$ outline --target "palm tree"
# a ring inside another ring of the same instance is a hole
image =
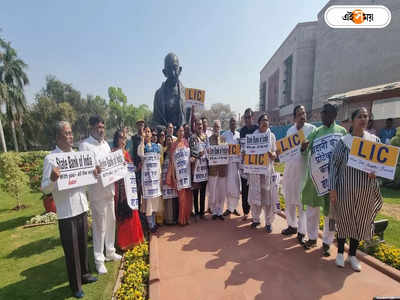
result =
[[[0,80],[1,83],[6,85],[6,92],[2,98],[6,106],[6,115],[11,125],[12,133],[14,142],[15,150],[19,152],[15,128],[17,123],[19,129],[22,120],[22,116],[26,109],[26,102],[23,90],[24,86],[29,83],[28,77],[24,71],[27,67],[27,64],[22,60],[18,58],[16,50],[11,47],[10,43],[5,42],[1,40],[0,45],[4,50],[0,57]]]

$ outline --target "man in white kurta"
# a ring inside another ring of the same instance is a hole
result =
[[[283,194],[286,206],[285,211],[288,227],[282,231],[282,235],[291,235],[297,233],[297,237],[300,244],[304,244],[304,239],[306,232],[306,213],[303,209],[300,199],[302,187],[304,183],[306,168],[304,159],[301,154],[298,157],[294,158],[289,162],[285,164],[283,180]],[[288,129],[286,136],[289,136],[294,134],[301,130],[303,130],[305,138],[314,130],[315,126],[306,122],[306,112],[304,106],[299,105],[294,108],[293,113],[295,124]],[[299,215],[297,219],[296,208],[297,208]]]
[[[57,181],[61,174],[54,157],[50,154],[67,152],[72,152],[73,138],[71,127],[68,122],[62,121],[57,123],[56,132],[56,138],[57,146],[51,153],[45,157],[42,176],[41,189],[44,193],[52,193],[56,206],[60,234],[60,238],[64,251],[70,288],[76,298],[81,298],[85,295],[82,290],[82,284],[91,283],[98,280],[90,274],[88,264],[88,250],[87,246],[88,232],[88,228],[87,215],[88,207],[85,190],[85,187],[80,187],[59,191],[57,187]]]
[[[240,183],[239,166],[239,162],[230,161],[227,167],[227,182],[226,191],[227,209],[223,215],[226,216],[230,215],[232,213],[237,216],[241,216],[236,210],[240,196]],[[240,136],[239,132],[236,130],[237,126],[236,120],[233,116],[230,120],[230,130],[224,132],[222,136],[224,137],[227,144],[239,144]]]
[[[96,184],[88,186],[88,193],[93,222],[92,221],[93,240],[94,256],[96,268],[99,274],[104,274],[108,272],[104,264],[104,260],[120,260],[121,256],[117,254],[114,246],[115,240],[115,230],[116,222],[114,208],[114,184],[103,187],[100,181]],[[79,149],[81,151],[92,151],[95,155],[96,160],[100,157],[111,152],[110,146],[108,144],[104,139],[105,133],[104,126],[104,122],[100,117],[96,116],[89,119],[90,131],[90,136],[81,143]],[[104,255],[104,247],[106,251],[106,258]]]

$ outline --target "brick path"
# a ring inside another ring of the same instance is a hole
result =
[[[244,222],[237,217],[223,221],[209,219],[185,227],[171,226],[162,226],[158,240],[160,283],[159,281],[161,300],[206,300],[289,299],[307,300],[322,299],[367,299],[372,300],[374,296],[400,296],[400,284],[392,279],[362,262],[362,273],[357,273],[352,271],[348,264],[345,269],[338,269],[334,263],[337,248],[333,247],[331,258],[322,258],[320,247],[307,251],[297,244],[295,237],[284,237],[279,233],[286,225],[285,220],[277,216],[273,225],[273,234],[267,234],[263,228],[249,229],[250,221]]]

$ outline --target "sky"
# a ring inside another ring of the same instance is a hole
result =
[[[25,91],[28,102],[33,103],[35,94],[45,85],[46,76],[52,74],[62,81],[68,83],[83,94],[99,95],[107,99],[108,86],[120,86],[128,98],[128,102],[135,105],[146,104],[152,109],[155,91],[160,87],[165,78],[162,72],[164,56],[173,51],[178,57],[183,68],[180,79],[185,87],[202,89],[206,91],[206,107],[218,102],[231,105],[233,112],[242,113],[246,107],[257,108],[259,96],[259,75],[261,70],[298,22],[314,21],[327,0],[253,0],[245,1],[231,0],[175,1],[169,0],[149,1],[119,0],[75,0],[65,1],[43,0],[15,0],[3,2],[0,9],[0,20],[1,36],[12,43],[18,54],[29,66],[27,73],[31,82]]]

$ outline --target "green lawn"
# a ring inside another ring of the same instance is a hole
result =
[[[397,247],[400,248],[400,219],[399,219],[379,213],[376,220],[384,219],[388,219],[389,223],[388,228],[385,230],[384,237],[387,242],[388,243]],[[384,198],[384,203],[394,204],[400,206],[400,190],[387,188],[383,187],[385,188],[381,188],[381,191]]]
[[[64,256],[59,237],[58,225],[49,225],[23,229],[22,226],[30,217],[45,212],[38,192],[26,196],[22,204],[30,206],[22,211],[15,211],[9,210],[17,204],[4,192],[0,190],[0,197],[1,201],[0,212],[0,269],[2,274],[0,278],[0,299],[74,299],[69,288]],[[92,284],[83,286],[86,299],[110,299],[119,265],[117,262],[110,262],[106,263],[108,274],[100,276],[99,281]],[[92,244],[89,244],[89,267],[94,272],[93,253]]]

